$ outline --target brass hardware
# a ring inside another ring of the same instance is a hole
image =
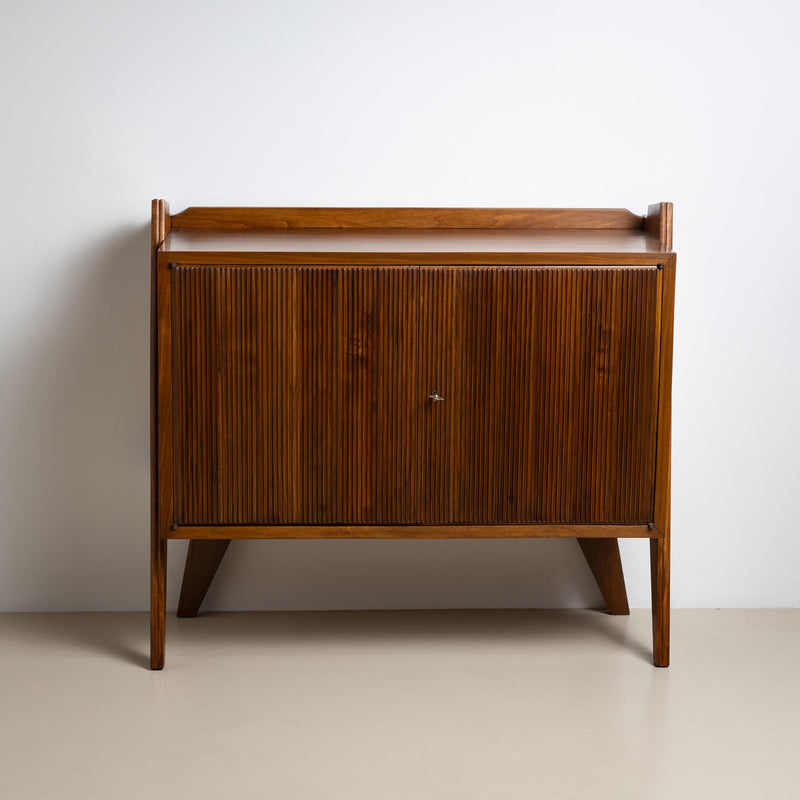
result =
[[[440,395],[439,396],[438,390],[434,389],[432,393],[427,398],[433,402],[440,402],[445,399]]]

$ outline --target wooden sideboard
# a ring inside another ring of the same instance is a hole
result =
[[[190,539],[177,615],[195,616],[231,538],[379,538],[576,537],[612,615],[629,612],[617,539],[626,537],[650,539],[655,665],[669,665],[670,432],[673,311],[676,256],[672,250],[672,205],[657,203],[642,217],[623,209],[224,208],[194,207],[172,216],[163,200],[152,201],[151,668],[164,665],[166,564],[168,539]]]

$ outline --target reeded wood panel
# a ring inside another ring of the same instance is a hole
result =
[[[654,268],[423,267],[420,282],[420,378],[425,395],[436,388],[445,400],[423,404],[418,442],[422,463],[418,497],[418,519],[425,522],[522,523],[641,523],[653,520],[659,272]]]
[[[372,268],[334,269],[302,268],[296,271],[301,288],[298,315],[299,455],[298,516],[310,524],[413,522],[413,493],[414,453],[408,444],[413,441],[413,409],[418,274],[415,268]]]
[[[414,387],[407,371],[413,369],[417,306],[415,269],[177,267],[172,270],[174,359],[175,520],[181,524],[366,524],[413,521],[411,406]]]

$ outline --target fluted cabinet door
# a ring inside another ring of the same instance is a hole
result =
[[[175,519],[181,525],[247,524],[368,524],[414,522],[413,444],[418,268],[236,267],[181,266],[172,270],[173,312]]]
[[[660,272],[654,268],[506,267],[422,267],[420,272],[419,393],[427,398],[435,391],[440,400],[427,399],[422,408],[418,436],[420,467],[417,498],[418,521],[432,523],[641,523],[653,520],[657,394]]]

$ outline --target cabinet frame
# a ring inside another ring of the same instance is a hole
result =
[[[619,209],[572,210],[556,209],[224,209],[191,208],[171,218],[165,201],[155,200],[152,208],[151,471],[151,669],[163,668],[167,540],[188,539],[198,543],[197,552],[189,554],[183,593],[194,597],[182,604],[195,614],[230,539],[323,538],[577,538],[613,614],[628,612],[616,539],[643,538],[651,540],[651,580],[653,595],[654,662],[658,666],[669,665],[669,562],[672,339],[676,257],[671,248],[671,203],[656,204],[643,218]],[[172,364],[172,314],[171,265],[204,265],[236,266],[277,265],[380,266],[386,268],[415,265],[642,266],[658,267],[659,352],[654,510],[652,524],[281,525],[175,525],[173,513],[174,491]],[[523,238],[519,248],[489,249],[419,249],[416,241],[408,242],[408,251],[383,244],[374,250],[320,249],[304,248],[303,241],[289,249],[267,249],[258,238],[260,231],[315,232],[330,229],[330,240],[335,246],[337,234],[365,228],[396,235],[399,244],[412,223],[431,240],[431,231],[542,231],[543,240],[536,250]],[[170,231],[209,234],[208,250],[201,240],[191,251],[167,242]],[[597,237],[606,249],[592,246],[591,231],[602,231]],[[236,238],[242,235],[254,237],[244,250]],[[227,236],[236,246],[226,250]]]

